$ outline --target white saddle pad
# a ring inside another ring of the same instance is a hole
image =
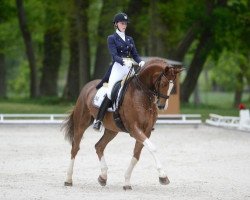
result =
[[[104,83],[102,87],[98,90],[93,100],[93,105],[99,108],[100,107],[103,100],[107,92],[108,86],[107,88],[107,83]],[[118,101],[120,93],[122,87],[119,89],[118,96],[112,107],[108,108],[109,113],[110,112],[114,112],[118,106]]]

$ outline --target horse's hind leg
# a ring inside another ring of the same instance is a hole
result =
[[[105,159],[104,154],[104,150],[107,145],[117,134],[117,132],[114,132],[110,130],[106,129],[105,130],[103,136],[101,138],[95,145],[96,152],[98,156],[100,163],[101,173],[98,178],[98,181],[101,186],[105,186],[107,181],[107,172],[108,168]]]
[[[143,144],[140,143],[136,141],[134,149],[133,157],[132,158],[130,164],[125,173],[125,183],[123,187],[124,190],[131,190],[132,188],[130,182],[131,175],[133,170],[135,166],[139,160],[141,153],[142,147],[143,149]]]
[[[90,115],[90,114],[86,112],[82,117],[80,112],[75,111],[74,116],[73,124],[74,128],[74,133],[72,142],[71,155],[71,159],[70,164],[67,171],[67,177],[65,182],[65,186],[72,186],[72,179],[74,164],[75,158],[80,148],[80,143],[83,135],[85,131],[91,124],[93,120]]]

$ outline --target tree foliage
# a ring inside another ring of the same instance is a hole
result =
[[[111,60],[107,47],[106,38],[114,31],[112,23],[113,16],[120,11],[126,12],[131,20],[126,33],[134,38],[139,54],[143,56],[160,56],[183,61],[187,68],[187,72],[182,83],[182,101],[188,101],[209,58],[214,65],[208,68],[213,82],[226,90],[235,91],[238,95],[250,82],[249,52],[250,40],[250,5],[249,0],[137,0],[115,1],[111,0],[105,1],[96,0],[92,1],[78,0],[63,1],[35,0],[32,1],[23,1],[27,26],[30,32],[32,40],[34,59],[37,72],[37,82],[40,86],[40,96],[54,96],[64,93],[64,97],[68,99],[74,99],[78,96],[80,88],[90,80],[96,78],[100,78],[105,72]],[[17,9],[16,4],[12,1],[2,0],[0,6],[0,53],[2,58],[0,79],[6,84],[5,90],[0,88],[0,92],[6,91],[7,96],[23,94],[27,96],[31,95],[30,88],[34,86],[32,75],[27,77],[32,71],[28,69],[27,58],[25,54],[25,47],[18,24]]]

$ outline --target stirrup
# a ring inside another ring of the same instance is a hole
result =
[[[97,131],[100,131],[101,133],[102,127],[102,122],[99,120],[98,120],[94,122],[93,129]]]

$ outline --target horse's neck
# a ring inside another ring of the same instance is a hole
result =
[[[136,94],[136,96],[135,98],[138,105],[136,106],[138,107],[143,110],[144,110],[150,107],[151,109],[153,106],[154,98],[154,94],[151,89],[150,91],[148,87],[143,83],[142,83],[138,77],[135,77],[131,82],[130,86],[128,90],[128,93],[130,93],[130,96],[133,97],[134,97],[134,94]]]
[[[148,67],[141,69],[141,70],[137,76],[133,79],[133,88],[137,90],[141,93],[140,97],[143,99],[150,99],[150,102],[155,94],[154,89],[155,91],[154,79],[153,77],[155,73],[159,73],[162,69],[158,67]],[[146,98],[147,96],[148,98]]]
[[[141,70],[141,71],[138,75],[139,80],[146,86],[148,87],[146,88],[152,89],[152,87],[154,87],[153,79],[153,75],[156,73],[161,71],[162,69],[159,67],[152,66]]]

